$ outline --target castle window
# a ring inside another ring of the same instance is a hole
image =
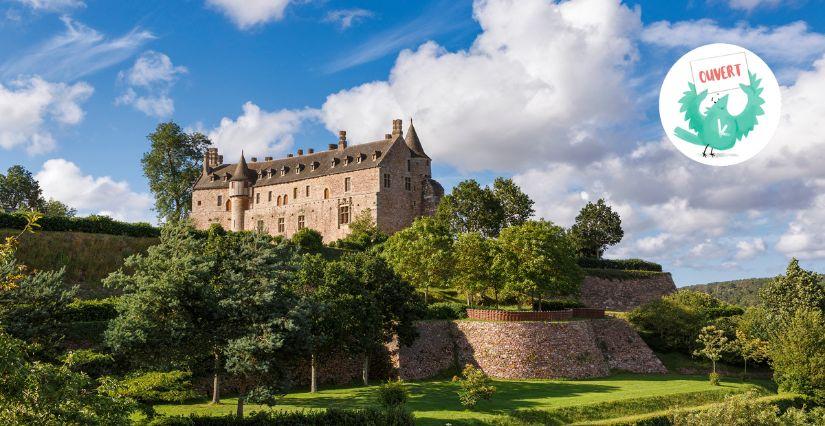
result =
[[[385,188],[390,188],[391,186],[391,176],[389,173],[385,173],[383,179],[383,183]]]
[[[283,197],[283,204],[286,205],[288,204],[288,196],[285,194]]]
[[[269,191],[268,194],[268,202],[271,202],[272,200],[272,191]]]
[[[256,202],[255,200],[256,204],[258,204],[260,203],[260,193],[256,193],[255,196]]]
[[[281,206],[282,204],[282,198],[280,194],[277,198],[276,204],[277,206]]]
[[[230,211],[231,209],[231,198],[230,200],[226,200],[225,205],[225,209],[226,211]]]
[[[310,196],[310,187],[308,184],[305,188],[305,196],[308,197]]]
[[[324,199],[329,199],[330,196],[330,192],[328,188],[325,188],[324,191]]]
[[[352,157],[350,156],[346,156],[344,161],[344,165],[349,165],[351,162],[352,161]]]
[[[223,200],[221,195],[218,195],[217,198],[217,206],[219,206],[219,207],[223,205]]]
[[[381,155],[381,152],[377,150],[373,152],[372,156],[372,160],[374,161],[378,159]]]
[[[262,233],[264,232],[264,222],[263,220],[259,220],[258,219],[256,228],[257,232]]]
[[[229,174],[225,174],[227,175],[224,175],[223,179],[224,181],[228,181],[229,179]]]
[[[330,167],[333,168],[334,168],[339,161],[337,158],[333,158],[331,161],[331,163]]]
[[[359,153],[356,159],[357,164],[358,163],[361,163],[362,159],[362,157],[365,155],[360,153]]]
[[[302,170],[304,166],[300,164],[298,164],[297,166],[296,164],[295,173],[298,174],[299,174],[301,170]]]
[[[339,225],[346,224],[348,224],[350,220],[350,210],[348,205],[343,205],[339,207]]]
[[[305,226],[305,217],[304,215],[300,215],[298,216],[297,229],[299,230],[303,229]]]
[[[283,176],[285,176],[287,171],[287,167],[285,166],[283,166],[280,171],[280,175]]]
[[[411,160],[408,159],[407,162],[407,170],[408,172],[411,171]]]
[[[409,177],[405,177],[405,188],[408,192],[409,191],[412,189],[411,182],[411,178]]]
[[[344,190],[345,192],[349,192],[351,189],[351,178],[349,177],[345,177],[344,184]]]
[[[199,199],[197,202],[198,207],[199,206],[201,205],[201,201]]]
[[[285,225],[284,218],[280,217],[282,218],[278,218],[277,223],[277,228],[279,233],[284,233],[285,231]]]
[[[298,197],[298,188],[296,187],[294,188],[293,189],[293,199],[297,199]]]
[[[319,165],[320,164],[316,161],[314,161],[313,163],[312,161],[310,168],[311,166],[311,171],[315,171]]]

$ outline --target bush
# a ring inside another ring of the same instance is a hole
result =
[[[800,310],[782,327],[782,331],[769,346],[769,352],[774,370],[774,378],[781,390],[808,395],[818,404],[825,404],[825,319],[820,311],[812,311]]]
[[[791,420],[790,416],[799,417],[800,413],[792,411],[788,418],[779,414],[785,411],[778,406],[771,403],[769,399],[759,398],[755,392],[748,392],[742,394],[730,396],[723,402],[698,410],[676,410],[669,416],[673,426],[705,426],[728,425],[776,425],[813,424],[811,423],[793,423],[785,420]]]
[[[292,237],[291,241],[305,252],[316,253],[320,252],[323,248],[322,235],[316,230],[309,228],[303,228],[295,233]]]
[[[467,318],[467,308],[466,304],[455,302],[439,302],[427,305],[424,315],[424,319],[455,320]]]
[[[461,388],[458,392],[460,403],[465,407],[471,409],[475,407],[480,400],[489,400],[496,391],[496,387],[492,385],[489,377],[480,369],[468,363],[462,372],[462,378],[459,383]]]
[[[94,378],[111,374],[114,369],[114,360],[111,355],[99,353],[89,349],[78,349],[80,350],[71,351],[67,353],[63,360],[65,365],[75,372],[83,372]]]
[[[604,269],[628,270],[643,271],[662,272],[662,266],[659,264],[639,259],[609,259],[587,258],[579,258],[577,261],[578,265],[583,268]]]
[[[277,411],[252,413],[251,415],[241,418],[232,415],[226,416],[202,416],[193,414],[187,417],[183,416],[157,417],[148,424],[154,426],[327,426],[359,426],[364,425],[387,426],[414,426],[414,416],[401,407],[387,410],[380,410],[372,408],[353,410],[346,410],[330,408],[323,411],[299,412],[289,412]]]
[[[542,300],[540,305],[538,301],[532,303],[532,307],[533,311],[555,311],[585,307],[582,303],[576,300],[564,299],[553,299],[549,300]]]
[[[720,374],[715,372],[711,372],[710,374],[709,372],[709,381],[711,385],[715,386],[719,386],[720,378]]]
[[[106,299],[86,300],[74,300],[68,306],[68,311],[63,321],[66,322],[80,322],[103,321],[107,321],[117,316],[116,303],[114,298],[107,298]]]
[[[129,223],[117,221],[105,216],[93,216],[83,218],[71,217],[44,217],[37,221],[42,231],[66,231],[120,235],[136,237],[156,237],[160,236],[160,230],[147,223]],[[26,220],[22,214],[16,213],[6,213],[0,212],[0,228],[23,229],[26,224]]]
[[[391,380],[386,383],[379,386],[377,398],[380,405],[385,408],[392,408],[400,406],[406,403],[409,393],[406,386],[401,379],[394,381]]]
[[[182,371],[171,371],[169,372],[151,372],[129,377],[119,382],[118,391],[119,395],[132,398],[144,404],[167,403],[181,403],[202,396],[192,388],[191,380],[191,373]]]

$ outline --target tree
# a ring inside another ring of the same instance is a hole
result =
[[[700,332],[696,342],[699,347],[692,353],[696,356],[702,356],[711,360],[712,364],[711,382],[718,385],[718,379],[716,371],[716,363],[721,357],[724,352],[730,350],[731,344],[727,337],[725,337],[723,331],[711,325],[703,327]]]
[[[387,240],[388,236],[379,230],[373,218],[371,209],[367,208],[360,212],[349,225],[350,234],[334,243],[335,246],[346,249],[355,250],[366,250],[379,244]]]
[[[738,329],[735,331],[736,337],[735,345],[744,361],[744,367],[743,376],[747,376],[747,372],[748,360],[757,363],[766,361],[768,357],[768,342],[758,338],[748,336],[743,330]]]
[[[508,292],[533,301],[539,301],[545,296],[565,296],[577,294],[583,275],[576,262],[572,245],[562,228],[544,220],[540,221],[531,221],[504,229],[498,239],[498,249],[493,264],[499,276],[503,277]]]
[[[802,309],[817,310],[821,311],[825,310],[825,285],[821,282],[816,273],[801,268],[797,259],[793,258],[789,263],[785,275],[779,276],[763,287],[760,291],[760,297],[765,307],[776,320],[781,322],[785,318],[792,317],[795,311]]]
[[[43,203],[41,210],[44,216],[51,217],[61,217],[70,218],[76,216],[77,210],[57,200],[53,199],[49,199]]]
[[[231,341],[242,338],[260,330],[273,321],[287,321],[289,308],[295,304],[287,285],[292,281],[291,262],[292,250],[284,244],[276,244],[272,237],[258,233],[224,233],[218,228],[211,228],[206,238],[186,224],[170,224],[163,227],[159,244],[149,248],[146,254],[133,255],[125,260],[124,267],[104,280],[105,285],[121,289],[125,293],[118,301],[118,316],[110,322],[106,334],[107,343],[115,352],[139,365],[150,366],[154,369],[192,367],[211,357],[213,361],[213,402],[219,402],[220,376],[224,366],[224,352]]]
[[[447,224],[454,234],[469,232],[478,232],[485,236],[497,236],[502,227],[504,220],[504,211],[501,204],[492,191],[486,187],[482,188],[477,181],[471,179],[461,182],[453,188],[451,194],[444,196],[440,202],[436,214],[437,218]]]
[[[491,267],[495,257],[495,240],[489,240],[476,231],[459,234],[453,246],[454,272],[452,280],[455,286],[467,295],[467,305],[470,306],[474,295],[490,290],[493,292],[496,303],[498,305],[498,294],[501,288],[501,281]]]
[[[595,204],[591,202],[587,203],[577,216],[575,222],[570,231],[573,240],[581,255],[586,256],[600,258],[608,246],[616,244],[625,236],[621,226],[621,219],[603,199],[599,199]]]
[[[499,177],[495,179],[493,186],[493,193],[503,210],[504,218],[501,226],[506,227],[523,224],[532,217],[535,212],[533,208],[534,202],[529,196],[522,191],[520,187],[515,184],[512,179]]]
[[[784,325],[780,333],[770,342],[769,352],[774,372],[774,379],[782,391],[801,393],[812,397],[815,404],[825,404],[825,319],[821,310],[799,309]]]
[[[323,242],[323,238],[319,231],[309,228],[302,228],[293,235],[291,239],[292,243],[299,247],[303,252],[312,253],[318,253],[322,251],[324,247]]]
[[[449,230],[442,222],[430,217],[420,217],[415,220],[411,226],[392,235],[383,246],[381,255],[399,276],[423,292],[427,304],[430,288],[446,286],[452,275],[452,245],[453,241]]]
[[[34,178],[31,172],[19,165],[14,165],[8,169],[5,176],[0,173],[0,208],[7,212],[11,212],[23,210],[34,210],[41,211],[43,203],[42,192],[38,182]]]
[[[161,221],[175,222],[187,217],[191,209],[191,199],[193,182],[200,176],[204,151],[211,143],[205,135],[198,133],[186,134],[175,122],[166,122],[158,125],[155,131],[147,136],[151,143],[151,150],[144,154],[141,161],[144,173],[149,181],[149,187],[155,197],[155,209]]]

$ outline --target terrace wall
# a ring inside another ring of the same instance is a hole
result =
[[[658,299],[665,295],[675,292],[676,288],[670,273],[656,273],[645,277],[623,278],[607,278],[592,276],[586,276],[581,284],[580,293],[580,300],[585,306],[617,311],[628,311],[650,301]]]

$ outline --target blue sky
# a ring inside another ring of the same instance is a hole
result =
[[[434,176],[447,187],[471,177],[486,183],[499,175],[514,177],[537,202],[538,215],[568,226],[585,201],[605,196],[623,215],[627,236],[609,255],[661,261],[680,284],[780,274],[790,256],[801,257],[805,266],[825,272],[825,167],[825,98],[825,60],[825,5],[822,1],[698,0],[687,2],[648,2],[516,0],[456,1],[190,0],[184,1],[0,0],[0,170],[19,163],[38,175],[46,194],[75,206],[82,214],[103,213],[127,220],[152,220],[151,199],[138,161],[148,147],[146,137],[160,121],[172,119],[186,129],[203,131],[233,161],[238,152],[280,156],[299,148],[321,148],[336,140],[336,130],[347,129],[352,144],[377,139],[391,129],[391,119],[413,117],[425,148],[435,161]],[[680,155],[663,137],[657,110],[658,87],[671,64],[688,50],[710,42],[733,42],[758,53],[773,69],[783,87],[783,120],[771,147],[746,164],[711,170]]]

